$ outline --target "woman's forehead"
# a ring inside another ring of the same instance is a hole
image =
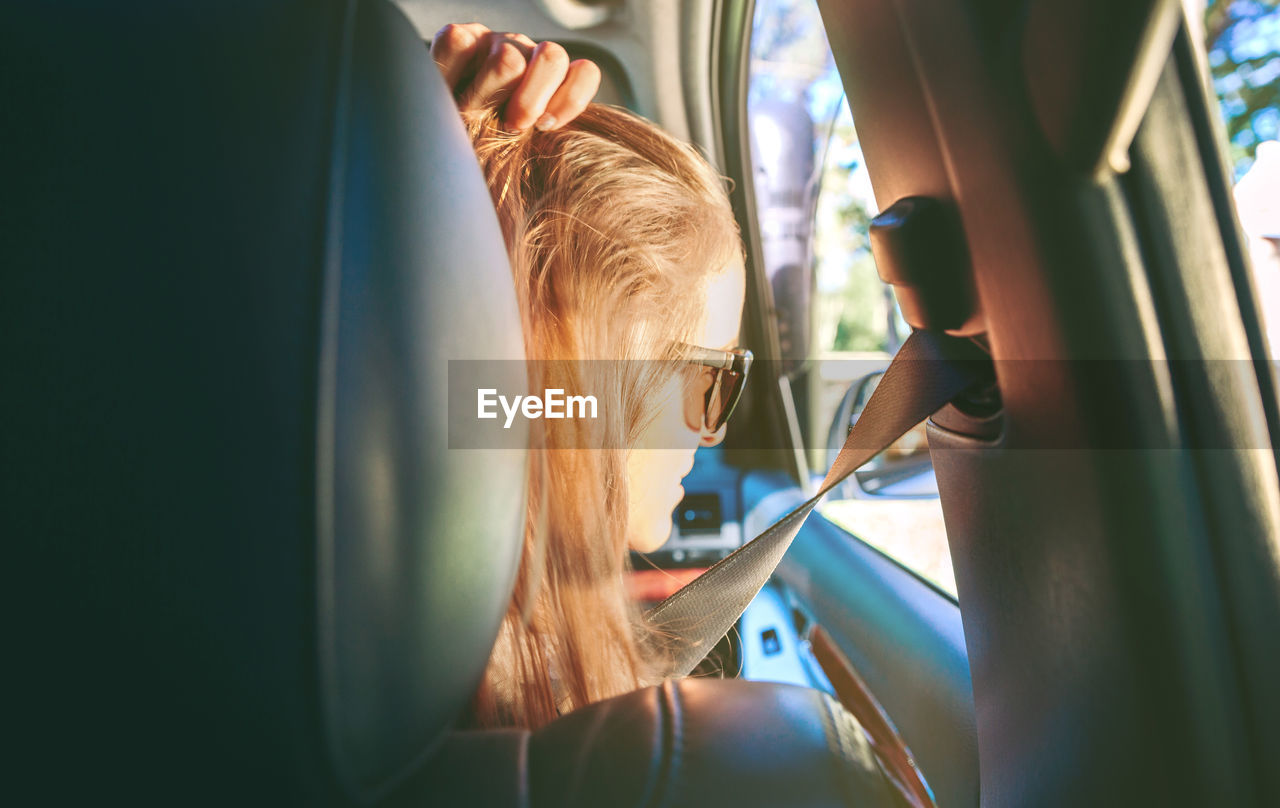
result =
[[[712,276],[706,286],[706,306],[707,316],[699,344],[709,347],[733,347],[738,341],[745,294],[745,270],[741,260],[734,260],[722,270]]]

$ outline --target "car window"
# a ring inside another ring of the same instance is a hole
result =
[[[1203,41],[1214,92],[1219,102],[1220,133],[1226,147],[1237,212],[1248,243],[1257,295],[1272,357],[1280,357],[1280,2],[1273,0],[1184,0],[1184,6],[1193,35]]]

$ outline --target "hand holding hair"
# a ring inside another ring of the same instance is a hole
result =
[[[533,127],[545,131],[559,128],[579,115],[599,90],[601,71],[595,63],[585,59],[571,60],[563,47],[552,41],[536,43],[524,34],[491,31],[479,23],[455,24],[443,27],[431,41],[431,54],[463,111],[493,106],[503,107],[503,123],[511,129],[524,130]]]

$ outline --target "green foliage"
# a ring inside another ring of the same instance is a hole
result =
[[[879,280],[871,253],[863,251],[850,262],[846,285],[836,297],[839,301],[839,317],[831,349],[835,351],[887,351],[887,304],[884,284]]]
[[[1204,11],[1205,47],[1209,58],[1215,90],[1219,98],[1229,143],[1230,157],[1239,178],[1252,163],[1258,141],[1278,139],[1280,122],[1280,0],[1212,0]]]
[[[829,138],[821,155],[821,189],[817,201],[814,254],[817,261],[819,294],[816,300],[818,351],[884,351],[888,350],[887,327],[888,307],[892,304],[886,297],[869,248],[868,229],[874,214],[866,187],[859,190],[854,181],[862,160],[856,132],[846,104],[840,103],[829,128]]]

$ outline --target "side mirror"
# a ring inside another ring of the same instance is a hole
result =
[[[917,499],[938,498],[938,491],[929,451],[925,426],[923,422],[899,438],[833,490],[829,497],[833,499]],[[830,467],[884,373],[881,369],[859,378],[849,387],[836,410],[828,435],[826,465]]]

